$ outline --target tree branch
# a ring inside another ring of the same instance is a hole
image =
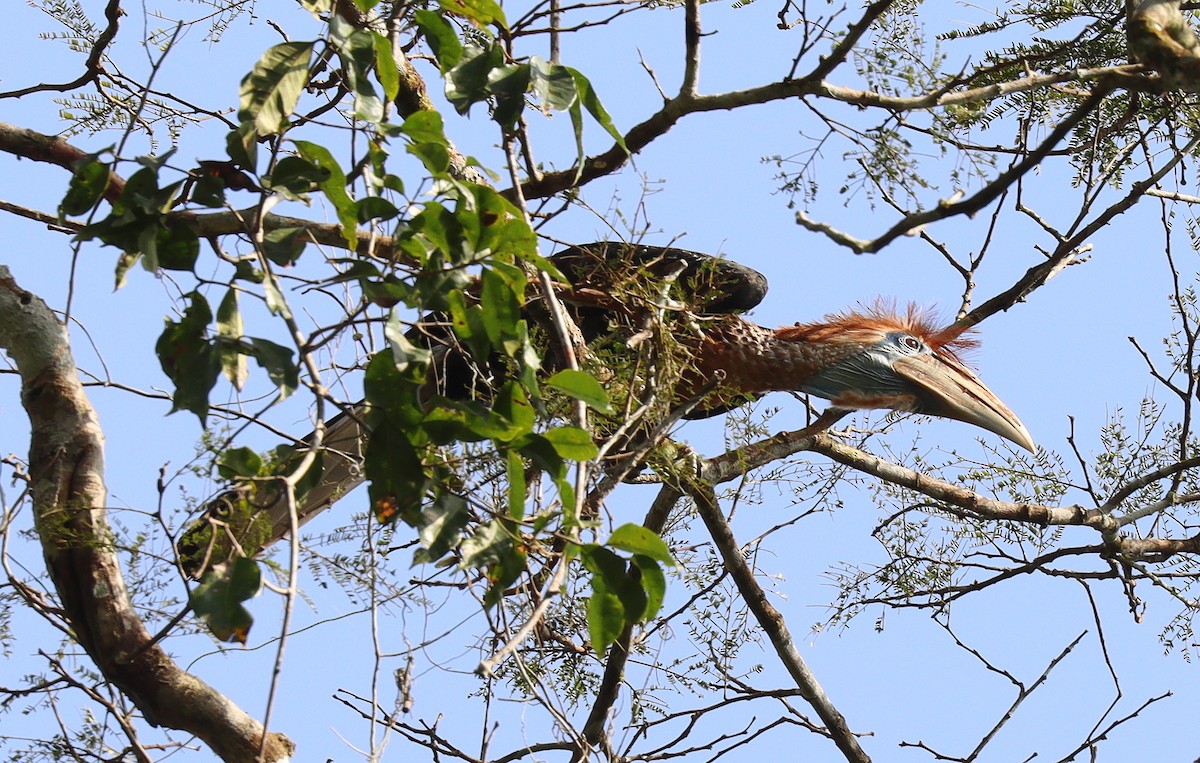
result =
[[[721,511],[711,484],[697,478],[685,478],[681,480],[681,487],[690,495],[743,599],[770,640],[779,658],[795,681],[803,696],[813,707],[846,760],[852,763],[869,763],[870,759],[848,726],[844,717],[834,706],[798,651],[781,614],[770,603],[758,583]]]
[[[98,37],[86,60],[84,73],[74,80],[60,84],[40,84],[17,90],[0,93],[0,98],[18,98],[34,93],[48,91],[64,92],[78,88],[90,82],[94,82],[104,70],[101,61],[107,48],[118,33],[120,18],[124,13],[120,6],[120,0],[110,0],[105,8],[105,16],[108,24]]]
[[[943,201],[932,209],[907,215],[878,237],[868,241],[849,236],[811,219],[802,210],[795,213],[798,224],[813,231],[822,233],[835,242],[851,249],[857,254],[876,253],[901,236],[931,223],[959,215],[974,215],[992,202],[1027,173],[1040,164],[1047,154],[1056,146],[1085,118],[1101,104],[1113,88],[1112,82],[1101,82],[1088,98],[1068,116],[1058,123],[1042,143],[975,194],[960,201]]]
[[[51,577],[75,636],[103,674],[135,703],[150,723],[186,731],[205,741],[223,760],[234,763],[286,761],[295,746],[286,736],[272,732],[263,742],[263,726],[214,689],[179,667],[152,639],[130,601],[107,521],[102,430],[80,383],[64,327],[41,299],[19,287],[6,266],[0,266],[0,345],[14,361],[22,378],[22,401],[31,421],[30,475],[36,527]]]

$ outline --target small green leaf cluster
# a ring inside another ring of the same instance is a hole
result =
[[[675,562],[665,543],[657,534],[640,525],[626,524],[614,530],[604,545],[588,544],[580,545],[577,552],[585,567],[592,574],[592,591],[587,610],[588,627],[592,646],[597,654],[603,656],[608,647],[617,640],[625,629],[653,618],[660,609],[665,595],[666,581],[662,566],[675,567]],[[628,558],[618,555],[617,550],[629,553]]]
[[[567,423],[541,429],[535,403],[517,378],[498,383],[489,402],[440,400],[429,406],[424,401],[429,359],[393,344],[393,351],[378,354],[367,367],[365,387],[370,408],[367,421],[371,428],[364,463],[373,510],[380,521],[401,520],[418,529],[423,546],[414,557],[415,563],[434,563],[456,550],[460,568],[483,568],[490,584],[484,603],[491,607],[524,570],[528,547],[534,538],[523,533],[527,529],[535,535],[555,520],[572,524],[576,490],[568,474],[571,462],[592,459],[598,451],[588,432]],[[463,443],[487,443],[505,470],[507,511],[489,516],[490,512],[470,511],[461,478],[443,449]],[[547,475],[559,494],[559,511],[526,517],[528,473]],[[585,389],[581,396],[589,396],[593,390]]]
[[[239,557],[215,567],[207,573],[199,585],[191,592],[190,603],[194,613],[203,620],[217,639],[245,644],[253,620],[243,603],[258,594],[262,587],[261,570],[255,561],[243,557]]]
[[[163,371],[175,383],[172,411],[187,410],[197,415],[202,425],[206,425],[209,408],[209,396],[222,370],[232,383],[239,387],[245,379],[243,356],[253,357],[266,372],[277,388],[280,399],[288,397],[298,386],[299,371],[293,351],[269,340],[241,336],[241,318],[238,312],[236,287],[230,287],[218,311],[217,331],[212,333],[213,314],[205,297],[196,290],[184,296],[189,304],[180,320],[168,319],[156,345],[156,353]]]
[[[142,166],[128,178],[119,196],[113,201],[110,213],[103,219],[85,227],[76,238],[81,241],[98,239],[125,252],[117,268],[117,286],[121,285],[128,270],[140,257],[144,268],[154,273],[160,269],[186,271],[194,269],[199,253],[199,238],[191,228],[169,214],[186,182],[181,180],[160,187],[159,174],[174,152],[169,151],[158,157],[143,156],[135,160]],[[93,209],[109,188],[110,168],[99,160],[104,151],[85,156],[76,163],[72,179],[59,209],[60,217],[84,214]]]
[[[460,114],[468,114],[472,106],[485,101],[491,104],[491,118],[507,131],[514,129],[526,106],[526,97],[533,96],[545,112],[566,111],[570,116],[577,143],[579,162],[583,159],[582,131],[584,109],[623,148],[624,140],[586,77],[576,69],[533,56],[522,62],[511,62],[500,41],[485,38],[483,44],[463,43],[445,14],[419,9],[414,18],[430,46],[446,81],[445,92],[447,98]]]

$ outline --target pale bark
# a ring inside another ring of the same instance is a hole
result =
[[[220,693],[180,667],[155,643],[134,609],[129,598],[107,520],[104,475],[104,438],[95,412],[85,395],[71,354],[66,329],[42,300],[19,287],[7,267],[0,266],[0,346],[16,365],[22,380],[21,398],[30,420],[31,434],[29,465],[36,527],[50,575],[71,630],[103,675],[135,703],[149,723],[193,733],[228,763],[289,761],[295,745],[280,733],[265,734],[265,749],[259,756],[265,733],[261,724]]]

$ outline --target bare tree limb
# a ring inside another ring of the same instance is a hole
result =
[[[1059,122],[1038,147],[1029,153],[974,194],[960,201],[942,201],[935,208],[907,215],[878,237],[871,240],[856,239],[813,220],[803,211],[796,212],[796,222],[802,226],[825,235],[835,242],[851,249],[857,254],[876,253],[900,237],[931,223],[959,215],[973,215],[998,198],[1005,191],[1027,173],[1040,164],[1046,155],[1101,104],[1114,87],[1113,82],[1101,81],[1089,97],[1070,114]]]
[[[96,81],[104,69],[102,61],[106,50],[117,34],[121,17],[125,13],[120,6],[120,0],[109,0],[105,8],[105,14],[107,25],[98,37],[91,49],[86,60],[84,73],[74,80],[59,84],[40,84],[8,92],[0,92],[0,98],[18,98],[34,93],[48,91],[57,91],[64,92],[79,88],[88,83]]]
[[[842,714],[835,707],[800,654],[781,614],[775,609],[758,583],[721,511],[711,484],[696,478],[682,477],[681,486],[691,497],[742,597],[775,648],[776,653],[801,691],[801,695],[811,704],[846,760],[852,763],[868,763],[871,759],[861,747]]]

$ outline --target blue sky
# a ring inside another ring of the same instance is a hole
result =
[[[857,256],[798,226],[763,157],[803,150],[800,132],[814,130],[811,112],[798,101],[687,117],[617,176],[590,184],[583,194],[593,210],[634,209],[645,180],[649,241],[723,254],[765,272],[773,289],[752,319],[767,326],[809,319],[881,296],[940,307],[947,317],[957,307],[962,281],[919,239],[903,239],[879,255]],[[878,563],[884,557],[868,534],[882,517],[866,490],[845,489],[843,509],[818,515],[772,535],[758,552],[764,569],[778,572],[774,598],[824,687],[855,730],[874,732],[862,744],[878,760],[929,760],[928,754],[895,745],[921,740],[948,754],[965,754],[1013,699],[1013,687],[960,649],[920,611],[888,611],[878,633],[874,611],[835,633],[808,634],[834,595],[824,573],[836,563]],[[1073,415],[1080,450],[1099,450],[1099,427],[1120,408],[1132,417],[1145,394],[1160,396],[1127,336],[1155,349],[1169,326],[1169,281],[1158,207],[1148,200],[1096,237],[1090,261],[1068,269],[1029,300],[981,326],[982,347],[972,358],[985,381],[1019,414],[1039,444],[1070,458],[1065,438]],[[982,760],[1059,759],[1077,742],[1115,696],[1086,595],[1076,582],[1037,577],[1014,580],[955,605],[952,621],[959,637],[1028,684],[1082,630],[1090,632],[1025,705]],[[341,686],[362,690],[371,668],[368,619],[345,597],[312,586],[314,608],[300,607],[298,627],[341,617],[291,637],[274,727],[296,739],[304,760],[358,760],[349,745],[365,746],[365,723],[328,697]],[[1094,586],[1109,654],[1125,692],[1117,716],[1170,688],[1176,695],[1116,732],[1101,748],[1100,760],[1191,760],[1196,755],[1189,723],[1197,698],[1195,667],[1176,654],[1163,656],[1157,633],[1177,608],[1157,593],[1143,623],[1134,625],[1116,583]],[[87,245],[78,260],[76,307],[75,351],[81,368],[142,387],[167,387],[151,351],[177,289],[138,271],[122,291],[111,291],[114,251]],[[669,93],[679,83],[683,12],[666,8],[630,16],[607,28],[564,40],[564,62],[588,73],[618,126],[627,130],[661,102],[639,56]],[[158,470],[165,461],[177,469],[191,459],[198,428],[187,413],[166,417],[167,403],[95,387],[91,392],[108,439],[109,487],[115,507],[153,508]],[[704,7],[703,93],[762,83],[787,71],[796,41],[774,27],[776,7],[761,0],[739,9],[715,2]],[[222,43],[210,46],[191,31],[164,69],[159,85],[212,108],[236,105],[237,81],[276,36],[263,21],[278,9],[264,7],[252,27],[239,20]],[[478,685],[470,674],[479,654],[461,631],[421,651],[414,714],[476,744],[481,711],[464,698]],[[9,247],[3,260],[25,287],[62,308],[72,253],[67,239],[25,219],[0,217]],[[170,643],[179,658],[255,714],[264,706],[274,647],[218,653],[204,637]],[[8,57],[0,72],[3,89],[74,76],[79,60],[61,56],[62,46],[35,38],[54,23],[20,3],[0,32]],[[1009,211],[977,285],[977,302],[998,293],[1041,257],[1033,246],[1048,244],[1029,221]],[[0,200],[53,211],[66,182],[65,173],[0,155]],[[395,610],[383,619],[384,650],[397,653],[460,619],[482,626],[480,614],[449,598],[424,628],[420,611]],[[918,449],[932,455],[955,447],[964,458],[988,458],[975,431],[953,422],[908,420],[888,441],[899,450],[919,434]],[[862,238],[882,232],[895,218],[891,212],[829,194],[808,212]],[[764,484],[761,504],[740,507],[732,527],[745,541],[796,513],[786,485]],[[834,747],[806,731],[784,728],[729,759],[775,754],[832,761]],[[1078,205],[1063,166],[1048,164],[1025,188],[1027,202],[1066,219]],[[479,108],[465,121],[448,117],[448,132],[461,149],[499,170],[495,131]],[[543,714],[520,705],[500,702],[497,751],[546,737]],[[51,646],[49,631],[20,619],[4,686],[41,667],[35,650]],[[24,453],[25,421],[12,376],[0,376],[0,451]],[[540,159],[563,166],[573,157],[569,120],[558,114],[535,125]],[[61,129],[49,97],[4,101],[1,120],[49,132]],[[957,252],[975,251],[985,239],[991,207],[978,217],[937,224],[929,232]],[[606,225],[595,215],[579,209],[553,222],[545,232],[564,240],[582,242],[608,237]],[[187,132],[179,150],[180,162],[220,154],[223,129]],[[689,424],[680,435],[708,455],[722,451],[719,421]],[[263,645],[276,630],[278,599],[267,594],[253,604],[259,623],[250,645]],[[653,495],[653,488],[632,488],[608,508],[619,518],[636,521]],[[144,72],[145,58],[136,48],[142,10],[130,7],[121,62]],[[746,671],[758,663],[778,675],[770,649],[750,646],[739,660]],[[1195,254],[1181,234],[1174,243],[1185,281],[1194,281]],[[782,398],[773,428],[796,428],[803,422],[798,407]],[[830,149],[821,172],[823,184],[834,189],[845,169]],[[358,505],[320,519],[309,529],[330,530]],[[298,38],[305,32],[297,11],[278,18]],[[108,134],[72,139],[94,150],[115,140]],[[588,124],[588,147],[607,147],[599,128]],[[415,751],[396,740],[386,759],[410,757]],[[5,734],[17,724],[36,730],[37,718],[5,719]],[[403,552],[390,561],[399,580],[408,578]],[[1000,126],[980,142],[1006,140],[1013,128]],[[35,549],[14,549],[29,566],[40,562]],[[946,3],[947,22],[972,10]],[[1076,542],[1096,542],[1089,532],[1066,530]],[[384,664],[384,697],[389,694],[393,660]],[[691,697],[672,696],[672,708],[690,707]],[[786,679],[757,676],[759,685],[784,685]],[[201,496],[210,488],[192,481],[187,489]],[[83,4],[98,16],[102,3]]]

